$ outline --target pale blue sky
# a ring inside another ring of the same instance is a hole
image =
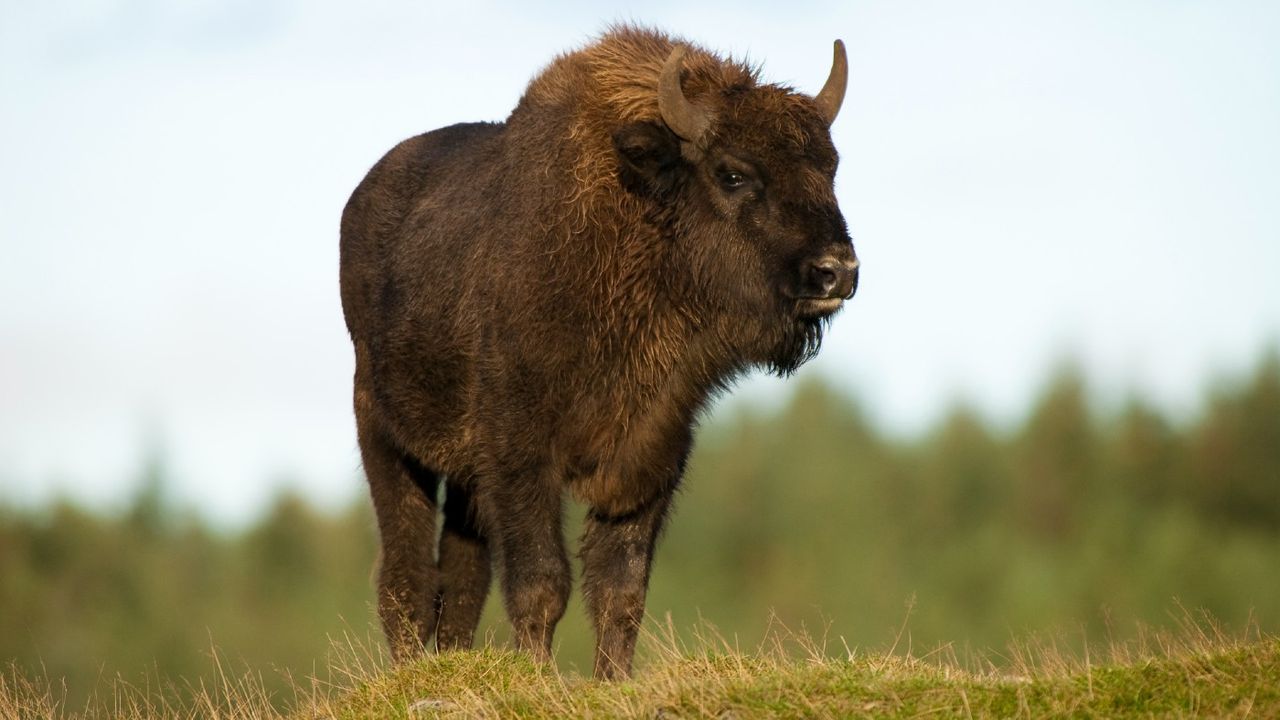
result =
[[[814,92],[826,77],[832,38],[845,39],[852,63],[848,97],[833,134],[843,157],[837,189],[865,268],[858,297],[834,324],[822,355],[805,373],[822,373],[854,392],[887,427],[907,432],[923,428],[960,394],[998,421],[1019,417],[1057,357],[1078,357],[1105,402],[1135,389],[1174,413],[1193,413],[1210,378],[1247,368],[1280,330],[1280,4],[1260,2],[1118,2],[570,3],[539,7],[524,3],[294,2],[102,2],[4,3],[0,19],[0,499],[38,501],[68,487],[88,502],[119,502],[151,436],[167,446],[179,496],[222,518],[237,518],[259,506],[282,476],[328,502],[361,491],[348,397],[352,362],[337,298],[337,221],[346,196],[380,154],[403,137],[457,121],[504,118],[533,74],[557,53],[583,43],[613,20],[637,19],[764,64],[764,76]],[[786,391],[778,381],[753,378],[735,396],[768,402]]]

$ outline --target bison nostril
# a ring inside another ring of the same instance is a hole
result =
[[[808,285],[807,292],[811,297],[828,298],[846,298],[851,297],[857,283],[858,260],[847,261],[831,257],[826,257],[811,264],[806,278]]]
[[[828,296],[839,280],[840,265],[833,259],[824,259],[811,266],[809,279],[812,289],[822,296]]]

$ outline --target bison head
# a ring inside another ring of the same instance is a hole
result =
[[[828,132],[844,97],[848,66],[842,42],[836,40],[834,64],[823,90],[811,98],[782,87],[743,82],[720,85],[705,82],[696,103],[687,98],[680,78],[686,49],[677,45],[665,63],[658,84],[658,107],[662,122],[635,122],[619,128],[614,135],[623,187],[649,201],[655,221],[664,226],[663,235],[682,246],[681,256],[691,270],[688,290],[709,318],[732,329],[730,343],[744,362],[764,364],[778,374],[789,374],[817,352],[825,322],[855,293],[859,264],[833,189],[838,157]]]

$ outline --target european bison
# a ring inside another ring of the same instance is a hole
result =
[[[383,543],[377,605],[394,659],[403,660],[435,639],[440,649],[470,646],[496,561],[507,610],[519,647],[545,660],[570,592],[571,574],[562,532],[562,500],[565,489],[589,506],[582,543],[583,590],[597,635],[595,674],[604,678],[628,674],[644,606],[653,548],[690,451],[694,420],[709,399],[752,366],[787,375],[817,352],[825,322],[856,289],[858,262],[832,188],[838,159],[829,132],[845,92],[848,62],[838,40],[829,79],[814,98],[758,79],[757,70],[652,30],[615,26],[595,43],[559,57],[534,78],[506,122],[456,124],[403,141],[378,162],[348,200],[341,223],[341,296],[356,357],[354,400],[359,442]],[[437,526],[437,501],[444,500],[442,527]]]

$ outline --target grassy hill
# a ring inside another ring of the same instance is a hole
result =
[[[640,670],[633,681],[604,684],[534,664],[527,657],[492,645],[478,651],[427,656],[417,663],[389,670],[377,647],[348,642],[338,649],[322,677],[298,681],[287,711],[276,710],[280,699],[267,696],[258,675],[235,677],[220,670],[221,683],[213,687],[138,687],[118,683],[109,697],[99,697],[87,708],[66,708],[53,686],[11,673],[0,681],[0,718],[334,718],[596,718],[949,717],[1280,717],[1280,639],[1255,632],[1230,638],[1207,623],[1186,621],[1177,632],[1145,632],[1136,640],[1077,657],[1060,651],[1056,642],[1031,640],[1014,645],[1001,657],[961,658],[948,647],[917,654],[896,646],[884,652],[864,652],[784,631],[772,632],[764,646],[745,652],[705,629],[694,644],[682,643],[675,632],[645,637]]]

